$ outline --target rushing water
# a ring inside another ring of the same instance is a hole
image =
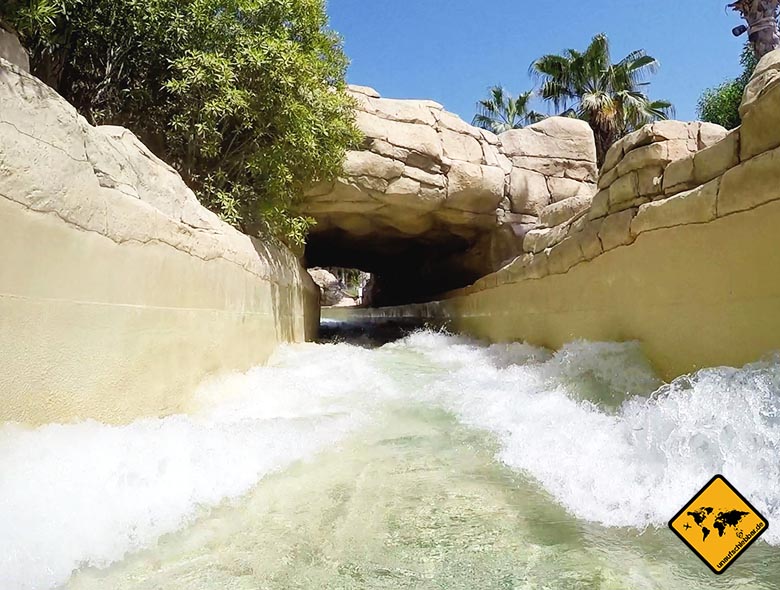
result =
[[[663,590],[718,588],[780,589],[780,360],[775,358],[740,369],[709,369],[667,385],[659,382],[633,344],[574,343],[555,353],[521,344],[485,346],[467,339],[428,331],[418,332],[378,348],[341,343],[296,345],[281,349],[270,365],[203,386],[192,413],[114,427],[92,422],[27,429],[13,425],[0,426],[0,588],[92,590],[394,589]],[[665,527],[666,522],[714,473],[724,473],[770,520],[770,530],[725,575],[716,578]]]

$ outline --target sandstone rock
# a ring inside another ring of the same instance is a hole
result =
[[[638,197],[633,200],[621,203],[610,207],[609,214],[621,212],[630,209],[635,209],[644,204],[650,201],[650,197]]]
[[[459,236],[465,236],[472,237],[478,232],[495,227],[496,219],[492,213],[477,213],[444,207],[433,212],[434,217],[450,226],[449,230]],[[465,226],[467,229],[466,233],[459,231],[458,226]]]
[[[592,197],[582,195],[574,197],[549,205],[543,209],[540,215],[540,223],[546,227],[553,227],[566,222],[572,219],[589,208],[592,201]]]
[[[433,127],[436,123],[436,119],[426,101],[389,99],[367,98],[362,103],[362,107],[365,111],[379,116],[385,119],[393,121],[425,125]]]
[[[483,129],[479,129],[479,132],[483,139],[489,144],[497,147],[500,143],[498,136],[490,131]]]
[[[735,167],[739,162],[739,147],[740,129],[735,129],[719,142],[698,152],[694,158],[694,179],[697,184],[703,184],[723,174],[729,169]]]
[[[338,216],[331,216],[332,223],[341,229],[357,236],[366,236],[371,234],[374,227],[370,220],[365,215],[347,214],[343,214]]]
[[[622,150],[625,157],[631,151],[640,147],[647,146],[655,141],[653,132],[652,131],[652,122],[631,133],[622,138]],[[686,131],[686,139],[687,137],[687,129]]]
[[[403,215],[398,215],[387,208],[383,211],[386,215],[376,217],[377,222],[390,227],[405,235],[412,236],[419,236],[427,233],[434,227],[434,219],[431,214]]]
[[[447,207],[478,213],[494,212],[503,195],[504,185],[504,175],[502,169],[463,162],[453,162],[449,175],[449,189],[447,200]]]
[[[527,278],[527,270],[529,265],[533,258],[532,254],[527,253],[517,257],[508,265],[507,269],[510,282],[515,282]]]
[[[378,139],[368,140],[368,149],[376,154],[402,162],[406,162],[410,155],[410,150],[395,146],[384,140]]]
[[[630,244],[633,240],[631,232],[631,223],[636,213],[636,209],[631,209],[622,212],[607,216],[603,221],[599,233],[599,237],[604,253],[617,247]]]
[[[339,279],[327,270],[320,268],[308,269],[308,273],[319,288],[321,293],[320,301],[322,306],[332,306],[340,304],[348,295]]]
[[[412,150],[429,158],[440,161],[443,155],[441,140],[435,129],[431,126],[413,123],[409,123],[389,120],[364,111],[358,111],[356,117],[358,126],[368,138],[383,140],[395,146]]]
[[[29,56],[20,43],[17,37],[13,34],[4,30],[0,25],[0,59],[6,60],[26,73],[30,72]]]
[[[743,120],[762,94],[780,83],[780,50],[775,50],[763,56],[756,68],[745,90],[739,111]]]
[[[511,201],[513,212],[526,214],[539,215],[544,207],[550,203],[551,197],[545,176],[537,172],[516,168],[510,173],[509,197]]]
[[[0,112],[3,120],[1,137],[5,140],[0,151],[0,194],[34,211],[47,212],[56,211],[58,217],[70,225],[102,235],[117,243],[154,241],[203,259],[217,258],[233,262],[260,276],[267,276],[270,266],[255,250],[249,237],[237,232],[199,204],[195,196],[173,169],[157,158],[128,130],[118,127],[91,127],[76,111],[51,89],[7,62],[0,59]]]
[[[121,127],[109,126],[102,126],[90,131],[90,140],[85,142],[85,152],[102,187],[114,189],[147,202],[169,217],[178,217],[186,223],[195,227],[207,228],[212,226],[213,218],[209,212],[209,220],[204,217],[203,208],[194,206],[196,202],[190,193],[182,191],[182,181],[176,172],[167,164],[160,160],[130,131]],[[198,212],[198,218],[186,218],[185,211]]]
[[[546,250],[534,255],[527,267],[527,277],[530,279],[540,279],[549,275],[549,251]]]
[[[404,176],[400,176],[388,184],[385,192],[388,197],[401,196],[406,196],[412,198],[416,198],[419,194],[421,190],[421,183],[414,179]],[[410,201],[409,206],[414,206]]]
[[[621,203],[633,200],[639,197],[638,174],[633,171],[619,178],[609,187],[609,208],[612,209]]]
[[[617,167],[613,167],[606,171],[602,170],[598,180],[598,189],[604,189],[609,188],[619,176]]]
[[[483,160],[483,152],[482,145],[473,137],[469,135],[455,132],[445,129],[440,132],[443,140],[443,153],[446,158],[480,164]]]
[[[602,218],[594,221],[590,221],[585,225],[583,229],[574,236],[578,243],[585,259],[590,261],[604,252],[599,235],[603,221]]]
[[[571,221],[569,231],[569,235],[572,235],[576,233],[584,230],[586,226],[590,223],[589,216],[582,214],[586,212],[581,212]]]
[[[497,211],[497,216],[500,222],[514,225],[516,224],[536,226],[539,224],[539,218],[535,216],[531,215],[510,213],[505,210],[501,209]]]
[[[372,192],[366,189],[368,177],[361,177],[353,179],[341,179],[329,185],[331,189],[325,192],[320,191],[315,194],[307,194],[306,200],[307,208],[309,204],[313,205],[328,204],[335,206],[342,205],[345,209],[357,204],[361,206],[375,205],[379,202],[372,196]]]
[[[403,170],[403,175],[419,182],[423,185],[427,185],[431,187],[446,188],[447,184],[447,177],[443,174],[433,174],[424,170],[410,166],[405,166]]]
[[[484,141],[479,144],[482,151],[482,162],[488,165],[501,167],[503,170],[505,166],[505,162],[508,162],[509,168],[505,170],[505,173],[511,171],[511,162],[499,152],[497,146],[492,145]]]
[[[550,193],[551,201],[556,202],[580,196],[585,197],[593,197],[596,192],[596,185],[589,183],[563,177],[548,177],[547,183]]]
[[[418,283],[438,280],[447,285],[441,291],[449,291],[460,274],[470,277],[496,270],[522,253],[523,241],[537,223],[541,210],[553,201],[574,200],[547,214],[567,218],[573,211],[580,211],[596,190],[595,147],[591,130],[585,122],[555,117],[534,126],[499,136],[473,127],[431,101],[408,101],[381,99],[370,89],[351,89],[357,104],[357,123],[366,136],[362,149],[347,156],[341,180],[309,188],[299,211],[323,222],[312,229],[309,242],[318,250],[335,241],[334,250],[343,259],[349,251],[379,261],[397,275],[406,255],[416,257],[411,266],[427,269],[416,279]],[[555,241],[565,238],[566,227],[556,229]]]
[[[263,364],[278,345],[314,337],[319,293],[292,253],[269,236],[253,237],[242,234],[202,207],[180,176],[157,158],[132,133],[119,127],[92,127],[56,92],[9,62],[0,59],[0,231],[3,253],[0,287],[3,297],[2,328],[3,368],[0,422],[11,420],[32,425],[93,419],[104,423],[125,424],[142,417],[185,413],[196,404],[190,395],[203,380]]]
[[[428,155],[418,152],[410,150],[405,162],[407,166],[417,168],[433,174],[438,174],[445,173],[449,168],[449,164],[440,159],[433,158]]]
[[[530,157],[515,155],[510,158],[513,167],[537,172],[549,178],[556,177],[567,178],[592,184],[596,183],[597,175],[597,168],[595,163],[587,160],[564,159],[535,157]]]
[[[394,208],[400,216],[411,211],[430,212],[442,206],[447,198],[446,189],[433,186],[424,185],[417,180],[402,175],[397,179],[389,183],[385,193],[375,195],[376,199]]]
[[[455,114],[443,111],[438,114],[438,123],[441,130],[449,130],[459,134],[463,134],[481,141],[486,141],[494,145],[498,144],[497,136],[487,131],[471,126]],[[492,135],[492,141],[488,140]],[[485,134],[491,134],[488,136]]]
[[[660,120],[651,124],[652,130],[652,141],[658,141],[679,140],[689,138],[690,123],[673,120]]]
[[[780,148],[759,155],[742,163],[726,172],[722,177],[718,199],[717,212],[719,217],[739,211],[751,209],[773,200],[780,199]]]
[[[740,152],[740,160],[744,161],[752,157],[780,146],[780,76],[778,82],[766,88],[745,113],[740,130],[741,147]]]
[[[366,86],[354,85],[348,85],[348,89],[351,93],[356,94],[362,95],[373,98],[380,98],[380,94],[374,89]]]
[[[404,166],[403,162],[381,156],[369,151],[351,151],[346,154],[344,165],[344,173],[349,176],[370,176],[389,180],[397,178],[404,172]]]
[[[627,153],[623,160],[617,165],[618,173],[621,177],[637,170],[651,166],[665,166],[669,161],[668,150],[666,142],[657,142],[633,150]]]
[[[328,181],[326,182],[320,182],[305,189],[304,196],[309,200],[313,202],[319,197],[325,197],[333,192],[336,185],[335,181]]]
[[[526,252],[537,253],[547,249],[560,242],[567,236],[569,228],[568,225],[563,224],[552,228],[533,229],[527,233],[523,244],[523,248]]]
[[[641,197],[652,197],[659,195],[663,192],[662,188],[664,173],[664,167],[660,166],[651,166],[637,171],[637,181],[638,195]]]
[[[606,216],[609,210],[610,196],[610,189],[604,189],[597,193],[593,199],[590,208],[588,216],[589,219],[595,219]]]
[[[663,190],[666,195],[673,194],[692,187],[696,184],[694,177],[694,156],[680,159],[670,163],[666,168],[664,172],[663,185]]]
[[[644,232],[656,229],[694,223],[702,223],[716,219],[716,207],[720,178],[701,186],[666,199],[653,202],[641,206],[631,224],[631,231],[633,235],[638,235]]]
[[[344,183],[362,190],[366,191],[367,194],[371,196],[385,193],[390,183],[388,180],[383,179],[370,176],[357,176],[345,179],[344,178],[340,179]]]
[[[580,247],[578,239],[571,237],[567,237],[562,241],[551,249],[548,256],[548,262],[550,274],[563,274],[577,264],[584,261],[585,257]]]
[[[626,142],[625,138],[622,138],[615,142],[607,151],[604,162],[602,166],[601,173],[602,175],[616,167],[618,163],[622,160],[625,154],[624,147]]]
[[[661,142],[669,140],[687,140],[689,137],[689,127],[687,123],[671,120],[665,120],[648,124],[636,131],[626,136],[623,143],[623,149],[626,154],[630,151],[639,147],[645,146],[655,142]]]
[[[728,130],[721,126],[716,124],[705,122],[701,122],[698,140],[698,144],[697,148],[700,150],[715,145],[728,135]]]
[[[550,117],[538,123],[521,129],[507,131],[499,136],[503,153],[510,157],[515,156],[542,158],[556,158],[580,160],[596,162],[595,145],[592,131],[587,123],[581,120],[564,117]]]
[[[667,157],[669,162],[688,157],[692,154],[696,153],[701,148],[695,139],[690,139],[688,140],[671,140],[664,143],[667,147]]]
[[[351,213],[355,213],[365,215],[386,207],[384,203],[373,201],[350,202],[330,201],[321,201],[319,202],[309,202],[307,205],[307,214],[315,216],[319,222],[321,216],[326,216],[330,214]],[[323,229],[318,226],[318,230]]]

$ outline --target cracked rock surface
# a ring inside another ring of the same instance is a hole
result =
[[[317,220],[307,251],[307,262],[312,265],[357,267],[376,273],[384,287],[380,301],[391,304],[406,298],[420,298],[464,285],[495,270],[522,251],[523,237],[536,226],[545,207],[563,201],[588,202],[596,192],[597,169],[593,133],[585,122],[555,116],[527,128],[496,135],[468,124],[433,101],[386,99],[370,88],[353,86],[349,89],[358,102],[357,124],[366,136],[361,149],[347,154],[343,176],[336,181],[309,189],[302,210]]]
[[[33,211],[58,217],[64,222],[81,230],[97,233],[117,243],[163,244],[203,260],[224,259],[263,279],[287,284],[299,280],[295,274],[285,270],[294,267],[287,259],[293,256],[283,248],[251,238],[235,230],[202,206],[175,170],[158,158],[128,129],[111,126],[92,126],[52,89],[7,61],[0,59],[0,196]],[[286,259],[284,264],[275,264],[274,258]]]

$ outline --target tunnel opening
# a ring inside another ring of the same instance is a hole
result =
[[[374,276],[363,305],[381,307],[427,302],[449,296],[450,292],[470,285],[540,246],[541,239],[530,240],[526,251],[525,237],[532,232],[554,235],[553,228],[584,211],[597,191],[597,166],[593,132],[586,122],[554,116],[522,129],[513,129],[498,135],[471,126],[433,101],[382,98],[375,90],[364,87],[350,87],[356,106],[356,123],[365,136],[360,147],[346,153],[341,176],[306,188],[299,212],[314,220],[305,253],[305,266],[357,268]]]
[[[455,237],[447,240],[425,239],[411,240],[405,236],[391,237],[385,236],[380,240],[371,237],[357,238],[339,229],[326,232],[311,234],[306,250],[306,264],[310,269],[324,268],[361,274],[366,277],[360,304],[364,307],[380,307],[428,301],[448,291],[468,285],[484,274],[479,268],[464,269],[463,259],[465,254],[474,248],[474,241]]]
[[[320,289],[320,307],[361,307],[366,305],[366,294],[372,280],[372,275],[357,268],[326,266],[315,266],[307,269],[309,274]]]

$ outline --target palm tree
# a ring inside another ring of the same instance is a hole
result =
[[[670,102],[657,100],[652,102],[642,91],[647,75],[655,72],[658,67],[658,61],[641,50],[634,51],[614,65],[611,60],[609,42],[605,34],[595,36],[584,53],[569,48],[560,55],[545,55],[534,62],[531,67],[531,74],[541,81],[541,97],[552,102],[556,110],[564,109],[564,116],[575,116],[588,122],[594,131],[599,165],[603,162],[607,150],[617,139],[649,122],[667,118],[674,111]]]
[[[497,134],[513,129],[517,129],[544,119],[544,115],[529,109],[530,102],[533,96],[533,92],[525,92],[515,98],[500,86],[494,86],[489,89],[489,98],[477,102],[477,113],[473,119],[472,125],[485,129]]]
[[[780,47],[780,32],[777,25],[778,9],[779,0],[738,0],[728,5],[735,11],[739,12],[748,25],[748,30],[750,34],[750,40],[758,60],[767,53]],[[735,34],[741,34],[739,29],[735,29]],[[743,26],[741,32],[746,32]]]

